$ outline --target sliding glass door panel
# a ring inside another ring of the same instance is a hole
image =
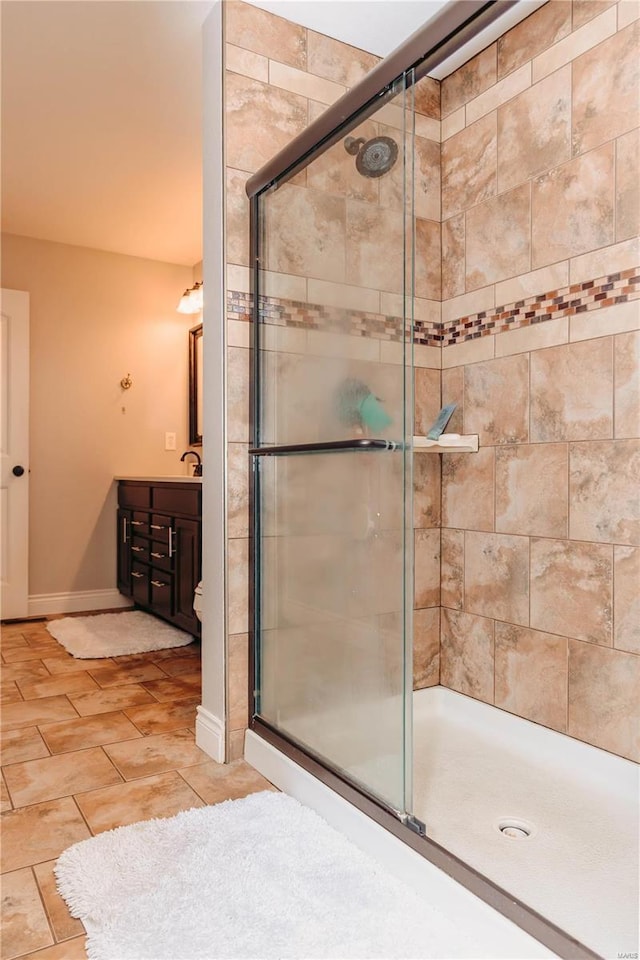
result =
[[[412,565],[411,445],[413,393],[412,365],[413,241],[413,116],[410,77],[404,77],[361,117],[346,125],[343,134],[293,175],[265,189],[253,204],[255,279],[253,482],[255,688],[254,714],[400,816],[411,809]]]

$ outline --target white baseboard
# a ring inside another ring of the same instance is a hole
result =
[[[526,960],[556,957],[554,953],[435,866],[402,841],[378,824],[251,730],[245,734],[245,759],[274,785],[316,812],[357,846],[417,892],[456,925],[463,919],[465,932],[474,940],[473,960],[502,958]],[[462,958],[461,952],[454,955]]]
[[[117,590],[112,588],[99,590],[37,595],[28,596],[28,616],[45,616],[63,613],[73,613],[132,607],[131,601]]]
[[[224,722],[201,705],[197,706],[196,730],[196,745],[206,753],[214,760],[219,763],[225,763],[225,727]]]

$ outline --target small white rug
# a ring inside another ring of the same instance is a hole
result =
[[[404,958],[474,957],[473,944],[448,920],[309,809],[282,793],[260,792],[243,799],[183,812],[172,818],[147,821],[109,831],[70,847],[60,857],[55,868],[59,890],[74,917],[81,919],[88,933],[87,950],[90,960],[235,960],[239,958],[324,958]]]
[[[142,611],[127,611],[120,613],[101,614],[84,617],[70,617],[49,621],[47,625],[48,632],[65,647],[68,652],[77,658],[87,659],[125,655],[188,645],[194,639],[191,635],[161,620]]]

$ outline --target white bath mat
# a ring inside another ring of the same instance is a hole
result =
[[[474,957],[474,947],[456,927],[309,809],[284,794],[263,791],[243,799],[183,812],[172,818],[139,823],[109,831],[70,847],[60,856],[55,869],[59,889],[73,916],[82,920],[88,933],[87,949],[90,960],[234,960],[238,958],[405,958]]]
[[[127,611],[120,613],[102,614],[84,617],[70,617],[49,621],[46,626],[50,634],[63,645],[68,652],[77,658],[87,659],[118,656],[187,645],[195,638],[161,620],[142,611]]]

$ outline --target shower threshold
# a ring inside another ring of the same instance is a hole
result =
[[[448,689],[437,686],[414,692],[414,815],[426,823],[428,836],[486,877],[603,957],[638,956],[639,797],[637,764]]]

